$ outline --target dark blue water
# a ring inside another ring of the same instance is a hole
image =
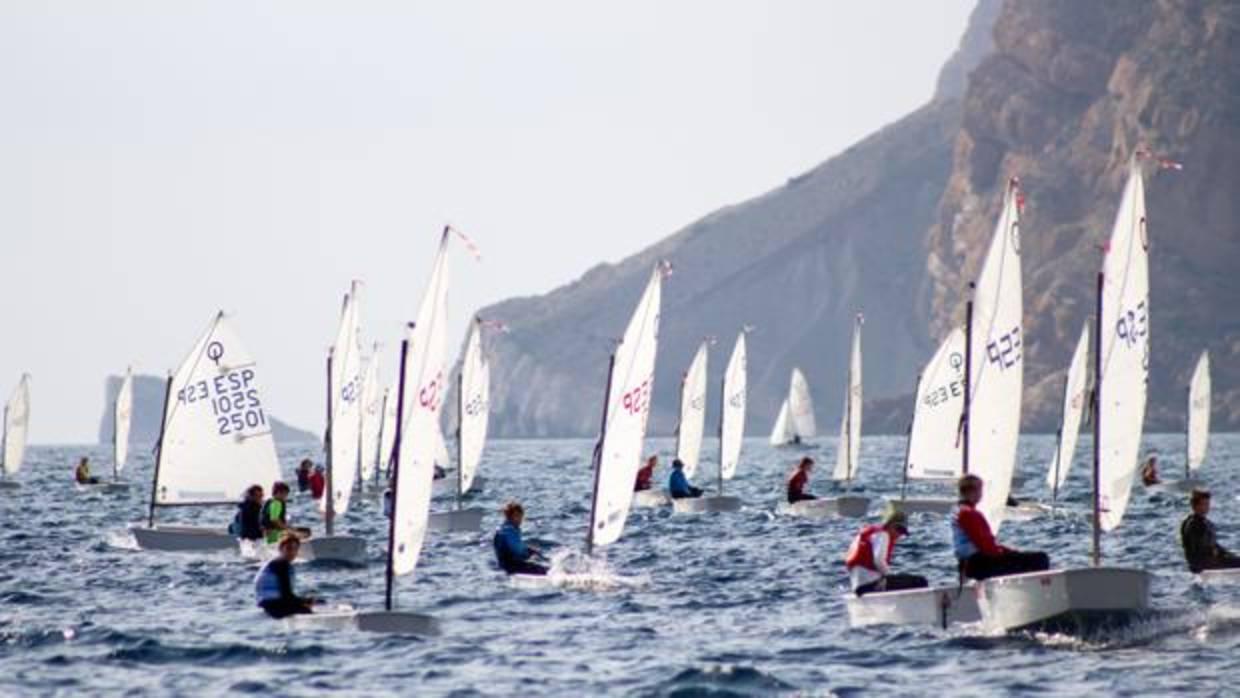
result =
[[[108,449],[93,447],[31,448],[18,493],[4,492],[0,553],[0,695],[311,693],[332,691],[352,694],[753,695],[782,694],[1070,694],[1231,693],[1240,673],[1240,590],[1200,588],[1183,568],[1175,533],[1185,505],[1179,498],[1136,492],[1123,527],[1103,539],[1108,561],[1149,568],[1156,573],[1156,603],[1167,615],[1147,626],[1085,642],[1065,637],[990,637],[975,629],[881,628],[849,630],[842,597],[846,582],[840,560],[858,521],[808,521],[774,515],[777,492],[796,452],[772,450],[762,440],[750,440],[730,490],[749,504],[740,514],[673,516],[670,511],[636,510],[621,541],[600,553],[616,574],[646,578],[645,585],[602,593],[515,590],[492,566],[488,534],[430,537],[416,574],[399,580],[398,607],[434,614],[443,623],[443,636],[428,640],[347,632],[293,631],[262,617],[252,606],[252,578],[258,563],[229,554],[194,556],[133,550],[125,527],[145,517],[151,462],[144,453],[126,475],[135,485],[126,495],[81,491],[69,483],[75,457],[90,454],[100,472],[108,470]],[[491,512],[486,527],[499,524],[498,505],[513,496],[527,504],[529,535],[580,549],[589,508],[591,443],[584,441],[519,441],[491,443],[482,466],[488,489],[471,500]],[[376,500],[362,495],[340,528],[372,537],[372,560],[365,570],[300,566],[300,589],[363,608],[378,608],[382,601],[384,540]],[[1015,546],[1047,549],[1057,564],[1086,563],[1090,528],[1082,513],[1004,525],[1000,538]],[[1225,541],[1240,549],[1240,519],[1234,475],[1240,458],[1240,436],[1215,436],[1203,475],[1215,489],[1215,517]],[[943,519],[917,516],[896,564],[944,582],[955,578]],[[904,442],[900,438],[866,438],[862,449],[861,482],[874,497],[896,492]],[[1053,439],[1035,436],[1022,441],[1022,472],[1037,495]],[[1067,507],[1083,511],[1087,500],[1086,440],[1065,496]],[[224,525],[232,512],[205,508],[160,517]],[[1171,461],[1183,450],[1180,436],[1150,438]],[[835,457],[833,439],[821,439],[819,483]],[[285,449],[281,454],[288,473],[304,450]],[[300,523],[317,523],[308,502],[299,502]],[[670,441],[655,441],[651,446],[670,452]]]

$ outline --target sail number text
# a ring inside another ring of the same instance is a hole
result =
[[[987,344],[987,357],[990,362],[998,365],[1000,369],[1004,370],[1013,366],[1021,360],[1021,333],[1020,326],[1015,326],[1010,331]]]
[[[200,380],[177,391],[177,400],[185,406],[204,401],[209,402],[219,435],[233,434],[268,426],[257,389],[253,384],[255,373],[251,368],[245,368],[217,376],[209,380]]]
[[[1134,348],[1148,335],[1148,319],[1145,301],[1141,301],[1135,308],[1119,314],[1116,324],[1116,333],[1124,345],[1129,348]]]
[[[630,414],[641,414],[648,410],[652,379],[652,377],[648,377],[635,387],[624,393],[622,400],[622,405],[626,412]]]

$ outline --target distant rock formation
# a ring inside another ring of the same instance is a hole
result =
[[[1185,171],[1154,176],[1147,187],[1152,243],[1152,353],[1149,430],[1182,429],[1186,381],[1200,350],[1209,347],[1213,359],[1216,431],[1240,427],[1240,315],[1231,305],[1240,295],[1240,197],[1234,196],[1240,162],[1240,4],[1220,0],[984,2],[975,9],[957,54],[945,64],[932,102],[764,196],[717,211],[616,265],[600,264],[579,279],[542,296],[511,299],[481,311],[512,328],[494,340],[491,430],[500,436],[579,436],[597,433],[610,342],[620,334],[653,264],[664,258],[677,269],[666,283],[650,432],[664,435],[674,430],[681,374],[704,335],[719,337],[710,357],[710,384],[716,387],[736,332],[745,324],[757,326],[750,337],[748,434],[768,433],[793,366],[800,366],[811,382],[820,424],[833,426],[841,411],[851,318],[864,311],[865,431],[904,433],[916,374],[947,329],[960,320],[964,289],[980,265],[1007,177],[1019,174],[1029,201],[1022,222],[1025,305],[1025,430],[1053,431],[1057,425],[1063,371],[1080,327],[1090,314],[1100,246],[1112,225],[1126,159],[1141,143],[1185,162]],[[717,392],[712,390],[708,425],[717,421]]]
[[[136,448],[154,445],[159,438],[167,379],[156,376],[135,375],[133,385],[133,410],[131,420],[131,444]],[[124,376],[109,376],[105,383],[105,404],[99,428],[99,443],[112,444],[114,430],[115,400]],[[292,427],[271,416],[272,433],[277,444],[317,443],[319,439],[315,434]]]

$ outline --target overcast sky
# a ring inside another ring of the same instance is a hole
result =
[[[103,406],[104,378],[132,364],[137,372],[162,374],[178,365],[217,308],[226,309],[261,368],[271,412],[301,427],[321,430],[323,356],[335,333],[340,297],[354,277],[367,283],[362,314],[366,336],[394,346],[400,324],[415,315],[440,227],[449,221],[474,238],[485,258],[477,264],[457,246],[451,295],[454,350],[469,312],[509,296],[546,292],[602,261],[617,261],[713,210],[772,189],[930,99],[938,69],[959,41],[972,0],[832,2],[808,1],[442,2],[8,1],[0,4],[0,295],[5,331],[0,346],[0,393],[7,396],[24,370],[33,374],[31,439],[40,443],[93,442]]]

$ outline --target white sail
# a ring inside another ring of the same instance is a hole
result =
[[[983,498],[979,506],[995,530],[1002,524],[1016,463],[1017,444],[1019,435],[1023,378],[1023,311],[1021,275],[1018,188],[1014,179],[1007,188],[1000,217],[974,289],[972,311],[970,393],[968,423],[968,470],[985,481]]]
[[[786,445],[792,441],[793,435],[788,414],[788,401],[786,397],[781,403],[779,411],[769,439],[769,443],[774,446]]]
[[[1102,267],[1103,285],[1100,301],[1100,369],[1096,381],[1099,399],[1095,430],[1098,435],[1100,511],[1101,529],[1110,531],[1119,525],[1126,510],[1137,465],[1146,405],[1149,355],[1148,240],[1146,228],[1143,182],[1140,170],[1133,160]]]
[[[949,333],[923,370],[919,380],[908,447],[907,477],[915,479],[958,478],[962,473],[962,458],[960,424],[964,394],[964,364],[965,336],[962,329],[956,328]]]
[[[280,469],[262,394],[258,367],[243,345],[222,311],[212,321],[203,335],[173,375],[164,412],[164,421],[154,499],[157,504],[234,503],[252,483],[269,488],[280,476]]]
[[[464,493],[470,490],[480,462],[486,441],[489,418],[489,392],[490,368],[482,347],[481,322],[476,318],[472,325],[464,356],[461,363],[460,400],[460,412],[458,416],[459,444],[460,491]]]
[[[437,444],[441,445],[440,415],[446,390],[445,372],[448,270],[446,260],[449,230],[445,229],[440,241],[426,292],[413,325],[407,332],[407,351],[402,368],[403,376],[402,424],[398,448],[399,466],[394,502],[394,537],[390,544],[393,572],[398,575],[411,573],[416,567],[428,523]]]
[[[360,479],[364,482],[370,482],[374,476],[378,461],[380,434],[384,416],[384,393],[379,384],[379,355],[377,344],[367,363],[362,383],[361,397],[362,403],[362,422],[359,440],[360,460]]]
[[[655,268],[614,355],[606,406],[606,417],[602,437],[598,445],[595,496],[592,509],[590,543],[596,547],[617,541],[623,530],[633,497],[633,486],[641,457],[652,395],[661,301],[662,268]]]
[[[747,398],[747,347],[744,330],[738,334],[737,340],[725,371],[722,396],[722,410],[720,434],[721,446],[721,477],[726,480],[733,477],[737,469],[743,441]]]
[[[793,368],[790,383],[788,400],[789,418],[794,434],[804,440],[816,436],[816,423],[812,398],[810,394],[808,382],[799,368]]]
[[[362,392],[361,353],[359,341],[359,282],[353,282],[350,291],[345,297],[340,323],[331,353],[329,397],[330,415],[328,435],[332,505],[335,516],[339,517],[347,512],[358,469],[362,412]],[[327,496],[319,500],[319,512],[326,512]]]
[[[383,405],[383,421],[380,434],[379,455],[376,461],[376,466],[383,472],[385,477],[390,477],[389,469],[394,447],[398,401],[399,374],[393,380],[393,385],[385,390]]]
[[[851,347],[849,369],[843,412],[841,418],[840,435],[837,450],[837,458],[833,478],[837,480],[850,480],[856,477],[859,455],[861,434],[862,392],[861,337],[862,315],[856,317]]]
[[[1066,375],[1062,411],[1062,418],[1057,446],[1047,473],[1047,487],[1057,492],[1065,483],[1072,463],[1079,435],[1079,428],[1085,406],[1088,399],[1088,375],[1087,364],[1089,340],[1089,326],[1087,322],[1083,327]]]
[[[1211,387],[1208,352],[1203,351],[1191,377],[1188,398],[1187,453],[1188,469],[1193,470],[1200,468],[1205,459],[1208,444],[1211,402]]]
[[[30,408],[30,374],[24,374],[6,404],[4,418],[3,447],[0,451],[3,461],[4,474],[12,475],[18,472],[22,464],[26,447]]]
[[[126,464],[132,412],[133,382],[132,372],[128,368],[114,402],[114,430],[113,439],[114,461],[114,474],[118,475]]]
[[[686,476],[691,478],[695,475],[700,457],[705,425],[707,390],[708,390],[707,369],[708,343],[704,341],[699,347],[684,377],[681,390],[679,423],[677,433],[677,458],[683,463]]]

